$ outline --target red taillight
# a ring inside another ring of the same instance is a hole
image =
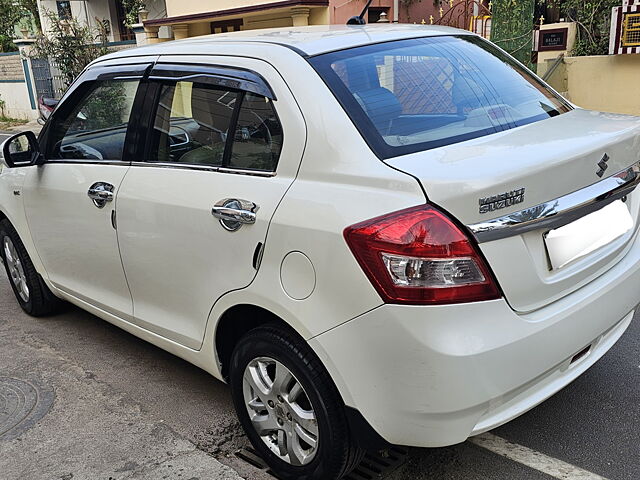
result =
[[[343,236],[363,270],[386,303],[407,304],[448,304],[495,299],[500,297],[499,290],[491,272],[466,235],[446,216],[432,206],[422,205],[382,216],[346,228]]]

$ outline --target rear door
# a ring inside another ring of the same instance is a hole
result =
[[[51,282],[59,289],[107,312],[128,319],[132,313],[132,302],[120,258],[116,233],[112,221],[116,207],[115,196],[129,167],[125,145],[130,142],[137,103],[139,108],[143,96],[139,86],[145,70],[149,63],[106,67],[98,66],[89,69],[62,102],[47,125],[40,140],[46,163],[30,168],[24,186],[24,203],[31,236]]]
[[[259,60],[206,57],[160,58],[150,76],[146,109],[150,114],[147,123],[148,141],[133,164],[118,192],[118,238],[126,275],[134,301],[134,322],[146,329],[194,349],[200,347],[209,313],[216,299],[228,291],[246,287],[255,276],[270,220],[279,202],[294,179],[301,160],[306,137],[305,122],[284,81],[272,67]]]

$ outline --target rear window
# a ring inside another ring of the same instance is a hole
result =
[[[388,42],[334,52],[313,57],[311,63],[331,89],[375,153],[381,158],[388,158],[447,145],[507,130],[564,113],[571,109],[570,105],[550,90],[525,68],[487,41],[475,36],[440,36]]]

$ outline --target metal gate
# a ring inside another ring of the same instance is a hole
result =
[[[31,58],[30,60],[35,84],[37,97],[53,98],[57,98],[53,83],[53,77],[51,73],[51,69],[49,60],[45,58]]]

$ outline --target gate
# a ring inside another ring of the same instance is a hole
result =
[[[49,60],[45,58],[31,58],[30,60],[35,84],[37,97],[56,98],[56,93],[54,89],[53,82]]]

